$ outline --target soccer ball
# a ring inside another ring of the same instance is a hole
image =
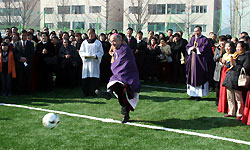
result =
[[[53,113],[50,113],[46,114],[43,118],[42,122],[44,127],[52,129],[58,126],[58,125],[60,121],[59,116],[57,114]]]

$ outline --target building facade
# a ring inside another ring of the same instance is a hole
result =
[[[14,26],[20,26],[23,28],[38,28],[39,30],[40,24],[40,0],[0,0],[0,25],[2,28]]]
[[[203,29],[203,34],[208,36],[209,32],[220,33],[220,21],[221,17],[220,13],[221,9],[221,0],[175,0],[177,1],[169,0],[153,0],[149,1],[145,0],[127,0],[124,4],[124,26],[123,30],[125,31],[128,27],[131,27],[138,31],[141,30],[145,33],[151,30],[157,33],[166,32],[166,30],[171,28],[175,32],[182,30],[186,36],[192,34],[193,30],[196,25],[200,25]]]
[[[43,18],[40,23],[41,27],[46,26],[52,29],[59,30],[67,30],[69,29],[85,31],[89,28],[93,28],[97,30],[97,32],[106,32],[114,28],[122,30],[123,23],[121,24],[123,20],[123,14],[122,16],[123,8],[123,1],[109,0],[51,0],[42,0],[41,3],[41,7],[40,11],[44,14]],[[112,7],[116,5],[118,7]]]

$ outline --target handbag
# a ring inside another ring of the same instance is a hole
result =
[[[162,54],[157,55],[157,61],[161,62],[165,62],[166,60],[166,56],[165,55],[161,53]]]
[[[244,87],[248,87],[250,82],[250,77],[247,75],[244,67],[243,66],[240,72],[240,74],[238,80],[238,86]]]
[[[182,51],[181,54],[181,60],[180,58],[181,64],[186,64],[187,63],[187,59],[184,55]]]
[[[168,62],[172,62],[173,61],[171,56],[168,56],[167,60],[168,59],[167,63]]]

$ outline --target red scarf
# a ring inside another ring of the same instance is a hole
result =
[[[12,50],[13,49],[10,49],[8,55],[8,72],[9,74],[12,73],[12,78],[16,78],[16,74],[15,65],[14,56]],[[2,72],[2,53],[0,53],[0,72]]]

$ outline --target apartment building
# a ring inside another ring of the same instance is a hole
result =
[[[203,34],[207,35],[211,32],[219,33],[220,29],[220,19],[221,5],[221,0],[174,0],[176,1],[170,0],[150,0],[152,1],[144,0],[127,0],[124,4],[124,17],[123,21],[124,25],[123,30],[126,30],[129,26],[137,30],[141,30],[145,33],[151,30],[155,31],[157,33],[166,32],[166,30],[171,28],[175,32],[182,30],[186,34],[192,34],[193,30],[196,25],[200,25],[203,29]]]
[[[61,0],[42,0],[41,3],[41,7],[40,11],[44,13],[44,17],[40,22],[41,27],[46,26],[52,29],[59,30],[70,29],[86,31],[89,28],[93,28],[97,30],[97,32],[105,32],[111,30],[115,28],[122,31],[123,23],[122,25],[123,19],[123,1],[119,0]]]

